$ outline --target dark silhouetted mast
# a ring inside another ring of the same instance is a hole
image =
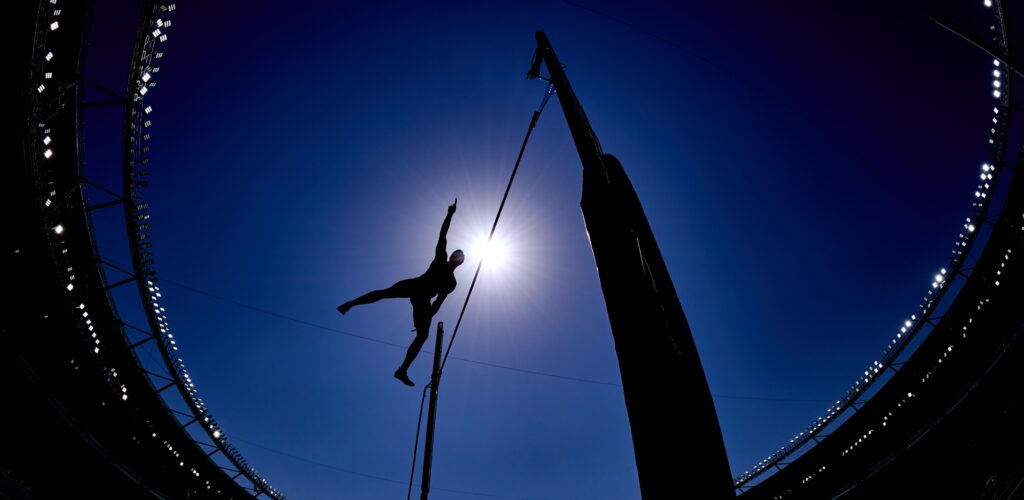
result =
[[[541,62],[546,63],[583,166],[583,185],[581,206],[599,274],[616,348],[632,435],[641,491],[645,498],[723,499],[735,497],[732,480],[719,424],[705,375],[686,318],[638,197],[620,163],[614,156],[603,153],[597,138],[545,34],[537,31],[538,50],[529,76],[538,77]]]

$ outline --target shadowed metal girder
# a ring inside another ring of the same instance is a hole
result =
[[[543,32],[536,32],[538,50],[530,76],[538,76],[540,62],[546,63],[583,165],[583,193],[581,206],[599,274],[617,352],[642,495],[646,498],[683,498],[718,499],[734,497],[732,481],[721,431],[705,375],[689,327],[672,282],[638,197],[623,168],[616,158],[603,152],[548,40]]]

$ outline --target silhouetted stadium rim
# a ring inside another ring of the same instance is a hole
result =
[[[154,90],[162,44],[172,31],[173,2],[149,0],[141,17],[126,94],[113,96],[125,106],[123,193],[109,192],[116,200],[90,206],[81,169],[83,88],[81,68],[91,2],[44,0],[8,11],[7,24],[16,41],[13,52],[32,55],[11,65],[12,80],[25,82],[24,116],[13,114],[13,128],[21,131],[19,148],[8,148],[0,194],[6,214],[15,214],[3,259],[9,299],[3,303],[4,324],[0,337],[0,388],[15,405],[0,413],[0,435],[7,453],[0,457],[0,493],[14,498],[79,496],[89,485],[102,484],[109,497],[213,498],[283,497],[231,446],[191,381],[160,300],[159,279],[153,266],[145,190],[150,119],[149,93]],[[1024,256],[1024,178],[1014,175],[1024,155],[1024,139],[1015,136],[1017,154],[1006,160],[1014,123],[1013,72],[996,60],[991,148],[979,176],[973,204],[947,265],[939,268],[919,309],[908,317],[882,355],[822,417],[735,481],[740,496],[751,499],[928,497],[943,498],[1009,498],[1024,494],[1024,461],[1019,452],[1024,414],[1019,385],[1024,376],[1021,260]],[[89,213],[110,204],[123,205],[133,259],[128,279],[109,280],[98,256]],[[123,323],[112,300],[111,289],[133,283],[139,287],[148,324],[140,327]],[[993,13],[992,30],[999,49],[1011,51],[1003,1],[984,0]],[[149,372],[137,356],[138,347],[157,345],[167,371]],[[164,399],[173,388],[189,409],[175,410]],[[902,351],[921,332],[911,355]]]
[[[965,219],[948,264],[938,271],[918,311],[906,320],[879,360],[871,363],[850,390],[805,430],[735,481],[744,498],[880,498],[889,497],[1010,498],[1019,493],[1024,476],[1024,461],[1013,453],[1022,436],[1013,421],[1022,419],[1021,402],[1010,396],[1018,392],[1015,381],[1022,380],[1019,333],[1024,325],[1017,309],[1024,292],[1015,260],[1024,255],[1022,240],[1024,180],[1014,174],[1024,153],[1024,140],[1017,138],[1019,151],[1008,164],[1006,153],[1012,125],[1011,116],[1020,110],[1011,99],[1014,72],[1002,59],[992,60],[992,96],[994,103],[987,161],[981,164],[978,184],[973,190],[972,214]],[[985,0],[984,7],[992,10],[992,25],[977,28],[993,35],[995,54],[1011,54],[1005,7],[1001,0]],[[900,351],[924,328],[931,329],[908,358],[900,358]],[[1006,175],[1012,176],[1001,207],[990,213]],[[978,237],[987,232],[987,241],[974,262],[970,250]],[[872,383],[891,373],[884,386],[870,392]],[[955,297],[942,297],[960,279]]]
[[[82,75],[81,67],[92,7],[91,3],[44,0],[10,14],[10,31],[20,35],[18,48],[32,57],[13,67],[22,82],[27,82],[25,116],[18,118],[23,150],[10,151],[3,195],[8,213],[17,214],[10,251],[5,251],[5,278],[16,293],[5,307],[2,355],[4,390],[18,404],[16,411],[3,411],[4,461],[16,457],[17,463],[0,463],[0,493],[16,498],[76,496],[90,485],[102,484],[107,496],[123,498],[249,498],[253,496],[284,497],[259,475],[229,443],[192,384],[160,305],[149,251],[147,203],[141,197],[151,121],[146,96],[153,89],[164,42],[170,30],[175,3],[160,0],[144,2],[125,95],[100,88],[114,100],[101,104],[83,102],[84,86],[97,86]],[[124,193],[117,193],[82,177],[82,109],[94,105],[125,106]],[[133,253],[131,278],[111,283],[97,252],[90,220],[90,211],[123,204]],[[111,297],[111,288],[138,282],[151,323],[144,329],[121,321]],[[145,369],[136,350],[150,343],[158,344],[167,369],[163,374]],[[89,205],[86,184],[111,194],[113,201]],[[169,406],[164,393],[172,387],[178,391],[190,411],[184,412]]]

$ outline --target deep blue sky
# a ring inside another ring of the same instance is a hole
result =
[[[982,33],[988,28],[987,10],[978,2],[790,2],[785,10],[767,2],[579,2],[539,2],[179,2],[154,94],[151,188],[154,248],[170,321],[200,392],[228,436],[254,466],[291,498],[398,498],[405,493],[420,392],[390,378],[412,336],[409,303],[389,300],[340,317],[334,309],[341,301],[425,271],[446,205],[459,197],[448,248],[466,248],[489,227],[531,113],[539,102],[545,85],[524,79],[538,28],[547,31],[606,151],[621,158],[644,204],[693,330],[716,403],[734,474],[741,473],[812,422],[878,355],[945,262],[970,203],[978,166],[985,158],[992,101],[990,59],[927,20],[930,9]],[[614,347],[580,211],[580,164],[559,107],[551,105],[539,122],[497,233],[511,253],[505,267],[483,271],[452,355],[487,363],[584,379],[570,381],[455,360],[449,363],[441,397],[433,482],[435,498],[470,498],[453,490],[517,497],[611,499],[640,497]],[[123,89],[139,5],[127,0],[99,5],[86,74],[111,88]],[[119,111],[107,108],[86,114],[86,175],[119,186]],[[121,216],[114,211],[96,218],[103,255],[126,264]],[[473,272],[469,264],[456,273],[461,284],[437,317],[453,326]],[[121,314],[141,323],[130,289],[117,292]],[[421,385],[428,377],[430,358],[424,354],[409,373]]]

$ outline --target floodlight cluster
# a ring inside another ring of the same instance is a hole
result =
[[[153,267],[154,262],[151,252],[149,203],[145,202],[142,191],[146,186],[149,145],[153,108],[145,103],[145,98],[155,86],[160,67],[155,64],[164,54],[157,48],[168,39],[171,13],[176,10],[175,4],[159,0],[148,4],[153,8],[146,12],[142,22],[148,26],[144,35],[137,42],[127,95],[126,146],[129,150],[126,160],[125,206],[135,273],[152,331],[148,333],[158,340],[160,350],[170,368],[169,373],[193,411],[195,421],[201,423],[217,449],[225,455],[253,485],[252,492],[284,499],[282,494],[251,468],[237,450],[227,443],[225,433],[211,416],[181,358],[178,345],[171,331]],[[102,349],[104,339],[124,341],[119,328],[110,329],[95,323],[88,305],[95,291],[80,285],[81,277],[89,275],[90,269],[77,269],[72,258],[71,237],[82,238],[72,221],[81,215],[69,202],[72,193],[62,185],[52,163],[61,160],[63,150],[68,159],[76,155],[74,140],[62,145],[60,135],[48,123],[55,115],[47,110],[76,79],[74,74],[62,74],[56,63],[62,61],[58,43],[51,43],[50,36],[61,28],[58,0],[48,0],[40,9],[37,19],[35,54],[30,82],[33,126],[30,142],[37,155],[31,158],[32,166],[44,188],[41,198],[49,242],[60,271],[61,284],[78,321],[89,353],[98,358],[112,391],[111,398],[130,405],[132,388],[121,380]],[[174,457],[180,459],[180,452],[166,439],[162,443]],[[194,467],[189,470],[198,479],[201,473]],[[77,370],[80,365],[72,358],[69,363]],[[212,488],[208,479],[205,487]],[[178,465],[185,467],[184,459]]]
[[[196,421],[200,423],[218,450],[224,454],[254,486],[254,490],[274,498],[285,498],[250,466],[237,450],[227,442],[226,434],[211,415],[182,359],[180,348],[169,323],[165,307],[161,305],[162,297],[154,265],[151,235],[151,217],[149,203],[145,201],[145,189],[148,185],[149,146],[154,108],[146,101],[157,84],[157,76],[160,70],[158,63],[163,57],[162,45],[168,40],[173,22],[169,18],[176,8],[174,3],[158,4],[147,14],[143,31],[137,44],[128,86],[131,102],[126,111],[126,144],[129,150],[124,169],[126,194],[131,201],[126,207],[127,220],[130,226],[133,264],[137,276],[144,277],[144,281],[140,281],[140,291],[150,323],[159,334],[159,349]],[[198,478],[198,471],[191,469]]]
[[[75,80],[75,75],[58,71],[60,40],[50,38],[61,26],[59,19],[62,13],[57,0],[50,0],[41,6],[37,19],[35,50],[29,86],[35,91],[30,94],[32,129],[29,138],[32,150],[38,155],[30,158],[37,180],[43,187],[40,200],[47,230],[46,235],[58,269],[62,288],[66,296],[67,306],[78,324],[84,355],[93,357],[102,368],[104,376],[111,390],[103,404],[113,400],[128,404],[132,393],[128,384],[118,377],[118,372],[103,347],[106,340],[118,341],[119,331],[111,328],[108,322],[98,321],[89,305],[95,293],[83,282],[93,269],[89,266],[78,267],[78,263],[92,260],[90,256],[76,255],[78,251],[73,243],[83,237],[77,224],[80,215],[77,206],[72,203],[72,190],[77,187],[67,187],[67,158],[74,158],[77,145],[72,141],[61,142],[62,137],[51,123],[55,116],[51,104],[61,98],[63,93]],[[69,361],[73,370],[79,370],[82,364],[73,356]]]
[[[895,371],[894,362],[916,333],[933,321],[932,316],[953,278],[959,275],[967,277],[968,273],[963,267],[965,257],[976,238],[979,226],[984,223],[1005,151],[1005,141],[1009,131],[1007,115],[1010,111],[1009,88],[1011,83],[1009,71],[1005,71],[1001,62],[997,59],[993,61],[992,84],[992,95],[997,104],[992,108],[993,115],[988,142],[992,147],[989,161],[982,163],[971,204],[972,216],[967,217],[954,243],[952,254],[946,266],[939,269],[933,277],[928,289],[916,311],[903,321],[878,360],[872,361],[843,396],[830,406],[808,427],[791,438],[789,442],[734,479],[734,486],[739,488],[772,467],[780,468],[781,460],[806,444],[856,402],[867,389],[888,369]],[[997,40],[1005,51],[1008,45],[1001,5],[997,5],[993,12],[995,21],[989,30],[997,32]],[[841,455],[845,456],[870,435],[869,433],[850,445]],[[993,0],[985,0],[986,7],[993,7]],[[806,477],[804,482],[809,481],[813,476]]]

